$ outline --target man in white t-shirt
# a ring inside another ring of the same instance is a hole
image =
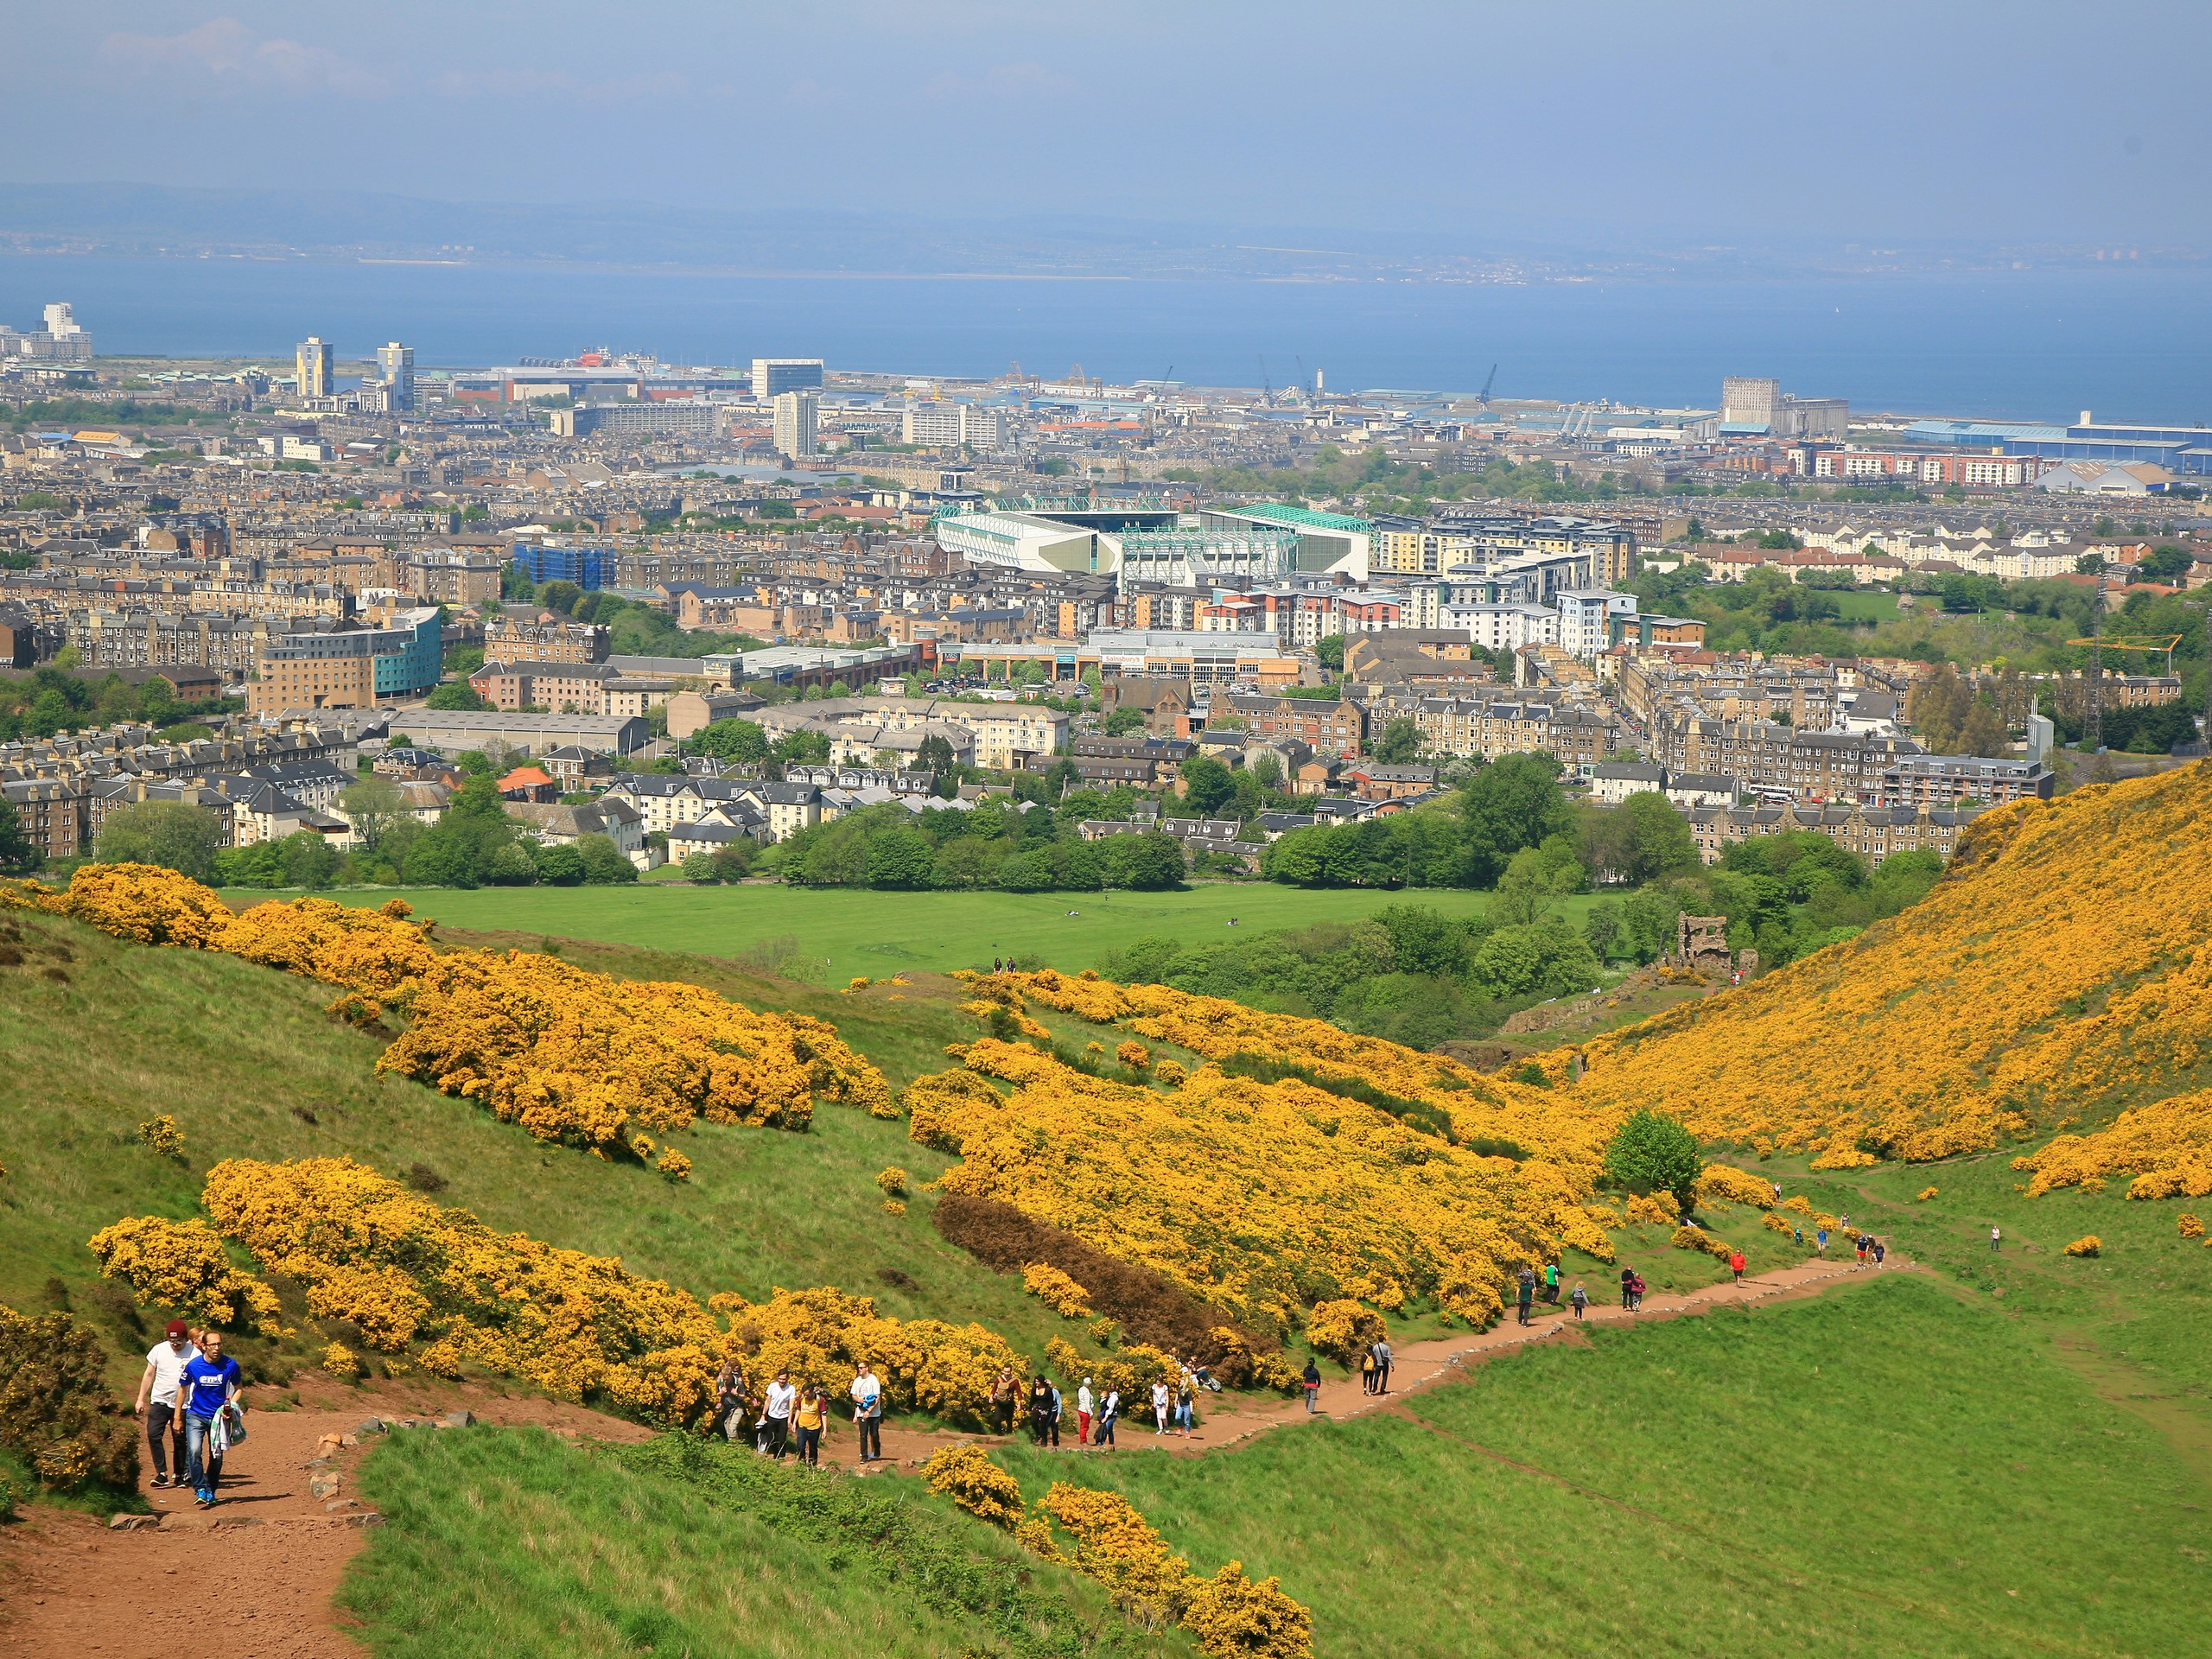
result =
[[[155,1488],[171,1486],[169,1452],[173,1451],[176,1474],[174,1484],[184,1484],[185,1451],[183,1416],[179,1400],[179,1389],[185,1365],[200,1354],[184,1320],[173,1319],[167,1325],[165,1338],[149,1351],[134,1409],[145,1421]]]
[[[766,1393],[764,1414],[761,1421],[765,1434],[761,1449],[780,1460],[785,1451],[791,1414],[797,1402],[797,1390],[785,1372],[779,1372]]]

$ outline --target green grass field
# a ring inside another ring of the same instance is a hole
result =
[[[1833,595],[1838,601],[1842,620],[1847,622],[1872,621],[1878,624],[1893,621],[1900,615],[1895,594],[1882,590],[1851,590],[1837,592]]]
[[[763,883],[707,888],[648,883],[633,887],[402,889],[416,912],[461,928],[602,940],[721,957],[739,957],[768,941],[795,938],[805,960],[830,983],[911,969],[988,967],[994,957],[1036,955],[1047,965],[1071,971],[1094,965],[1102,953],[1152,933],[1199,942],[1226,936],[1232,916],[1240,931],[1356,919],[1392,903],[1413,902],[1458,914],[1482,913],[1492,895],[1453,890],[1312,891],[1266,883],[1199,884],[1182,893],[1029,894],[992,893],[906,893],[797,888]],[[392,896],[381,889],[330,893],[343,902],[375,906]],[[226,901],[240,907],[276,895],[230,891]],[[1592,899],[1563,900],[1566,912],[1579,922]]]
[[[1754,1652],[2012,1659],[2019,1655],[2155,1656],[2202,1649],[2212,1560],[2202,1512],[2212,1493],[2154,1429],[2098,1395],[1999,1310],[1923,1276],[1891,1274],[1811,1300],[1590,1334],[1589,1344],[1548,1344],[1484,1364],[1470,1382],[1408,1397],[1407,1414],[1280,1430],[1243,1450],[1192,1461],[1141,1451],[1081,1465],[1083,1481],[1122,1491],[1198,1566],[1236,1558],[1310,1604],[1323,1659],[1487,1656],[1706,1659]],[[1003,1454],[1033,1498],[1067,1464],[1027,1450]]]

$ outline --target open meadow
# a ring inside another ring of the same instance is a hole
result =
[[[1307,890],[1270,883],[1198,883],[1183,892],[1047,893],[899,892],[803,888],[764,882],[709,887],[648,882],[632,887],[400,890],[419,914],[458,928],[601,940],[715,957],[742,958],[775,942],[795,941],[795,948],[776,953],[779,970],[830,983],[912,969],[988,969],[995,957],[1035,957],[1044,965],[1072,971],[1093,965],[1101,954],[1154,934],[1195,944],[1225,937],[1232,918],[1240,931],[1355,920],[1393,903],[1418,903],[1456,915],[1483,912],[1492,894],[1457,891]],[[375,906],[395,895],[388,889],[328,893],[341,902]],[[1591,899],[1562,900],[1563,910],[1579,923]],[[266,893],[230,893],[226,899],[240,906],[267,899]]]

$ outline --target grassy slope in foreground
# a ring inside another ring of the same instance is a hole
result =
[[[1592,1332],[1592,1346],[1548,1344],[1480,1367],[1471,1381],[1408,1398],[1416,1422],[1389,1415],[1282,1430],[1233,1453],[1194,1460],[1140,1455],[1083,1464],[1081,1479],[1122,1491],[1193,1560],[1241,1559],[1250,1574],[1274,1573],[1313,1609],[1322,1659],[1466,1659],[1469,1655],[1655,1659],[1766,1652],[1958,1659],[2166,1655],[2201,1649],[2212,1572],[2201,1512],[2212,1496],[2150,1427],[2102,1400],[2001,1316],[1917,1275],[1891,1274],[1794,1305]],[[1066,1465],[1020,1451],[1007,1457],[1033,1498]]]
[[[28,961],[0,969],[0,1076],[6,1078],[0,1139],[0,1303],[37,1312],[49,1276],[60,1279],[83,1307],[98,1269],[85,1241],[121,1216],[194,1214],[205,1169],[225,1156],[277,1160],[345,1154],[393,1175],[421,1162],[451,1183],[438,1201],[469,1209],[494,1226],[623,1260],[632,1270],[670,1280],[701,1296],[729,1288],[761,1300],[775,1287],[830,1284],[876,1297],[887,1314],[978,1319],[1035,1352],[1065,1325],[1022,1292],[1018,1276],[995,1274],[939,1237],[928,1223],[929,1196],[917,1193],[906,1217],[884,1215],[875,1172],[894,1163],[926,1181],[949,1160],[906,1140],[905,1124],[824,1105],[807,1135],[702,1125],[675,1140],[695,1161],[691,1181],[674,1187],[646,1170],[543,1145],[472,1105],[372,1071],[383,1043],[324,1015],[331,988],[219,954],[136,946],[61,919],[17,912]],[[136,1140],[137,1125],[162,1112],[176,1116],[188,1141],[184,1162],[164,1160]],[[912,1001],[873,1010],[885,1022],[909,1008],[925,1029],[946,1014],[940,1006]],[[137,1334],[100,1326],[118,1355]],[[885,1268],[907,1274],[911,1290],[880,1281]],[[66,986],[45,976],[48,966],[70,976]]]
[[[461,929],[500,930],[610,941],[720,957],[735,957],[764,942],[794,936],[804,944],[830,983],[913,969],[987,969],[995,957],[1035,954],[1046,965],[1071,971],[1094,965],[1102,953],[1148,935],[1169,935],[1192,944],[1229,936],[1226,924],[1236,917],[1238,931],[1357,919],[1393,903],[1416,903],[1464,915],[1484,912],[1492,895],[1452,890],[1311,891],[1265,883],[1201,884],[1182,893],[906,893],[797,888],[762,882],[712,888],[650,884],[632,887],[408,889],[402,893],[418,912]],[[343,903],[380,906],[391,892],[379,889],[327,893]],[[228,891],[225,902],[241,908],[274,895]],[[1578,922],[1591,900],[1567,899],[1563,906]]]
[[[2202,1087],[2212,1055],[2212,874],[2201,854],[2204,825],[2212,820],[2212,766],[2200,763],[2130,783],[2084,788],[2056,802],[1994,810],[1979,818],[1947,878],[1918,906],[1771,976],[1586,1045],[1586,1099],[1680,1112],[1700,1138],[1793,1147],[1866,1145],[1891,1157],[1936,1158],[1993,1146],[2003,1135],[2106,1122],[2120,1108]]]
[[[747,1467],[736,1471],[754,1504],[725,1502],[696,1485],[628,1467],[618,1454],[583,1451],[535,1429],[407,1434],[378,1448],[365,1469],[361,1490],[387,1517],[340,1593],[382,1659],[539,1659],[635,1656],[869,1656],[869,1659],[945,1659],[966,1654],[1138,1659],[1193,1652],[1179,1635],[1140,1636],[1122,1624],[1096,1586],[1028,1560],[1003,1536],[919,1494],[917,1482],[851,1484],[839,1477]]]

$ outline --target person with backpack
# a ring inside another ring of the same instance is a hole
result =
[[[242,1373],[237,1362],[223,1356],[221,1332],[212,1329],[202,1333],[197,1357],[182,1363],[179,1389],[185,1409],[186,1478],[194,1489],[196,1504],[203,1509],[215,1507],[225,1452],[232,1439],[241,1438],[242,1421],[236,1403],[242,1389]]]
[[[1535,1289],[1535,1276],[1533,1271],[1524,1266],[1519,1275],[1517,1289],[1517,1324],[1526,1327],[1532,1324],[1532,1308]]]
[[[1586,1292],[1579,1280],[1573,1287],[1569,1298],[1576,1320],[1580,1321],[1584,1318],[1589,1299]]]
[[[849,1390],[860,1444],[859,1459],[862,1463],[882,1459],[880,1435],[883,1414],[881,1383],[874,1375],[869,1363],[864,1360],[857,1363],[855,1376]]]
[[[1018,1382],[1012,1365],[1003,1366],[993,1383],[989,1397],[994,1424],[997,1433],[1002,1435],[1011,1433],[1018,1390]]]
[[[791,1416],[797,1436],[797,1455],[799,1464],[818,1469],[820,1447],[827,1421],[829,1407],[825,1391],[819,1384],[811,1384],[805,1389]]]
[[[1363,1394],[1371,1395],[1376,1393],[1376,1363],[1371,1345],[1362,1353],[1360,1365],[1362,1387]]]
[[[1301,1379],[1305,1397],[1307,1414],[1315,1414],[1318,1410],[1317,1402],[1323,1379],[1314,1358],[1309,1356],[1305,1366]]]

